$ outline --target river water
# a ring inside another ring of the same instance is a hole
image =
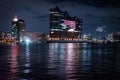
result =
[[[120,76],[119,78],[120,72],[120,45],[118,44],[102,44],[82,43],[44,43],[36,44],[31,43],[29,44],[18,44],[10,45],[0,44],[0,80],[120,80]]]

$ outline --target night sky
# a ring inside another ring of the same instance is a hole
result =
[[[0,31],[10,31],[11,27],[11,20],[12,20],[14,16],[18,16],[18,18],[24,19],[26,23],[27,32],[28,31],[45,32],[47,32],[48,34],[49,28],[49,10],[50,8],[54,8],[56,6],[60,7],[60,9],[68,11],[69,15],[72,16],[76,16],[83,19],[83,32],[85,33],[89,33],[93,35],[95,35],[95,33],[100,32],[103,34],[112,33],[120,31],[120,1],[118,0],[0,0]]]

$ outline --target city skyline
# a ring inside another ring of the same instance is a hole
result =
[[[26,27],[28,31],[45,32],[49,33],[49,9],[54,7],[57,6],[61,8],[59,9],[66,10],[69,14],[71,16],[78,16],[79,18],[83,18],[83,33],[91,33],[92,35],[96,35],[94,34],[96,31],[100,32],[104,32],[103,35],[110,33],[112,33],[120,31],[119,25],[120,21],[119,15],[120,11],[119,1],[115,0],[114,1],[104,0],[105,1],[97,0],[90,0],[92,1],[84,0],[80,0],[82,1],[76,0],[73,1],[69,0],[60,1],[52,0],[54,1],[46,0],[31,0],[27,1],[15,0],[17,1],[2,0],[0,3],[0,4],[2,7],[0,9],[1,13],[0,17],[0,31],[10,31],[11,25],[11,21],[16,14],[19,18],[20,18],[24,19],[26,23]],[[103,29],[104,27],[105,31]],[[7,12],[4,12],[5,11]]]

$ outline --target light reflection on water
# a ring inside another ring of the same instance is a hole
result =
[[[12,45],[11,48],[11,59],[10,64],[11,62],[10,68],[11,66],[10,71],[10,77],[8,77],[12,80],[18,79],[18,77],[20,72],[19,68],[20,70],[19,66],[20,67],[18,62],[18,58],[20,54],[19,48],[21,48],[17,45]]]
[[[76,67],[80,66],[79,60],[80,58],[79,54],[77,53],[76,44],[70,43],[69,43],[65,45],[67,45],[67,51],[65,61],[66,65],[65,66],[66,77],[69,79],[73,79],[71,78],[76,79],[77,79],[77,75],[74,74],[77,73],[77,69],[79,69]]]
[[[26,45],[26,49],[25,52],[26,50],[25,55],[25,65],[23,65],[27,68],[22,72],[26,73],[30,73],[30,53],[29,48],[29,44]]]
[[[120,64],[119,63],[120,61],[119,48],[115,47],[117,45],[103,44],[91,44],[73,43],[43,43],[39,44],[30,44],[24,45],[26,44],[16,45],[0,45],[0,51],[1,49],[0,56],[0,80],[81,80],[105,80],[119,78],[120,68],[119,69]]]

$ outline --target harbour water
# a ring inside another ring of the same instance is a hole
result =
[[[44,43],[36,44],[30,43],[32,44],[16,44],[12,45],[0,44],[0,80],[120,80],[120,45],[118,44],[103,44],[83,43]]]

